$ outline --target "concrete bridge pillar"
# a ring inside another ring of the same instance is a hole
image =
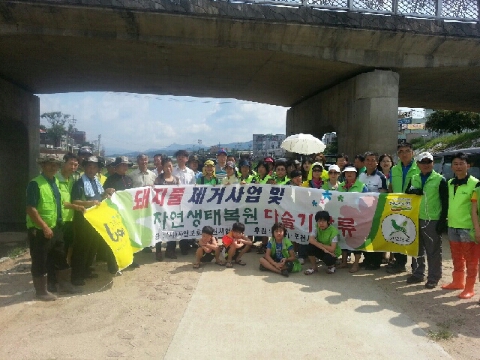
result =
[[[40,115],[39,98],[15,85],[0,78],[0,198],[0,231],[11,231],[26,230],[25,223],[25,191],[29,180],[39,172],[36,160],[39,150],[39,123]]]
[[[392,154],[396,152],[398,127],[397,123],[398,107],[399,75],[393,71],[374,70],[376,71],[361,74],[307,99],[288,110],[286,132],[287,136],[296,133],[310,133],[321,138],[325,132],[337,132],[339,151],[348,154],[352,161],[354,155],[370,151]]]

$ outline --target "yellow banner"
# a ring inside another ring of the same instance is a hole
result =
[[[396,252],[414,256],[418,256],[418,248],[419,238],[418,225],[419,207],[422,196],[401,194],[382,194],[379,199],[376,212],[374,216],[370,233],[365,245],[365,250],[369,251],[388,252]]]
[[[124,223],[122,218],[116,209],[109,206],[105,200],[98,206],[87,210],[84,216],[97,231],[107,243],[112,250],[118,266],[121,271],[132,263],[134,250],[131,245],[129,233]]]

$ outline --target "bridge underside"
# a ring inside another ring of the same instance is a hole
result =
[[[0,7],[0,76],[33,93],[49,93],[83,91],[109,91],[233,98],[285,106],[291,106],[359,74],[377,69],[391,70],[399,74],[399,105],[404,106],[480,111],[480,63],[479,26],[474,24],[456,24],[391,16],[377,16],[353,13],[337,13],[304,8],[288,8],[218,2],[203,0],[181,2],[155,1],[161,11],[113,6],[119,1],[101,1],[112,6],[75,6],[93,4],[86,0],[45,1],[8,1]]]

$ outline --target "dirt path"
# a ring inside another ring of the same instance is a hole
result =
[[[87,283],[84,294],[71,297],[62,297],[54,302],[46,303],[33,300],[34,294],[31,283],[29,254],[0,263],[0,343],[0,359],[55,359],[152,358],[163,358],[166,353],[203,271],[192,270],[191,261],[193,256],[179,257],[178,261],[153,262],[153,254],[140,253],[136,256],[139,263],[143,264],[139,269],[124,271],[123,276],[113,278],[107,273],[105,264],[101,263],[96,267],[100,277]],[[448,292],[440,289],[426,290],[422,284],[410,285],[405,284],[406,275],[387,275],[383,269],[374,272],[361,271],[355,274],[359,282],[365,282],[365,290],[371,285],[380,288],[388,299],[400,308],[423,329],[438,337],[454,335],[447,340],[437,341],[454,359],[480,359],[480,307],[477,303],[480,295],[480,285],[477,284],[477,295],[472,300],[459,300],[456,296],[458,292]],[[448,245],[444,242],[444,283],[449,280],[452,267]],[[260,255],[246,254],[248,262],[254,263]],[[353,276],[344,270],[339,270],[334,276],[342,277]],[[211,266],[209,271],[223,271],[222,268]],[[251,276],[259,275],[253,269]],[[392,349],[392,360],[396,352]],[[290,281],[296,281],[293,275]],[[223,333],[219,329],[218,337]]]

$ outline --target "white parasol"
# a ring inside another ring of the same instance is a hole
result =
[[[289,136],[282,142],[281,147],[282,148],[290,152],[307,155],[312,154],[320,153],[325,150],[326,146],[322,141],[312,135],[300,133],[301,134],[297,134]]]

